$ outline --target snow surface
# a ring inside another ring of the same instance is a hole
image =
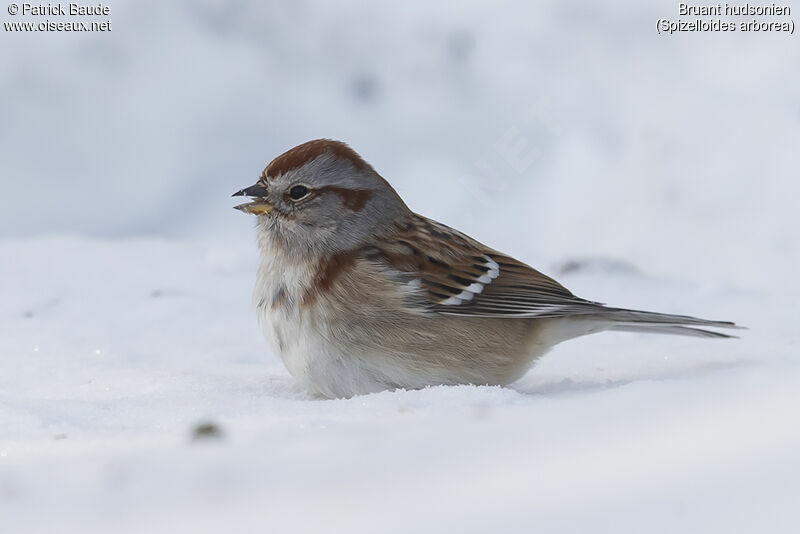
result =
[[[1,34],[0,63],[0,395],[0,532],[248,532],[259,531],[434,532],[800,532],[800,332],[798,328],[800,85],[798,37],[777,34],[657,36],[654,26],[659,17],[676,17],[676,1],[458,3],[230,2],[207,0],[194,3],[114,2],[112,34]],[[249,299],[257,261],[252,220],[233,209],[232,191],[251,184],[269,159],[301,141],[324,136],[346,140],[395,185],[411,207],[552,274],[580,296],[616,305],[736,321],[750,328],[736,341],[604,333],[560,345],[512,388],[466,386],[390,392],[336,401],[314,400],[297,386],[261,337]],[[193,428],[214,423],[222,435],[196,439]]]

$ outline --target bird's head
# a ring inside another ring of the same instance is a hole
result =
[[[407,213],[408,209],[390,184],[353,150],[342,142],[325,139],[320,139],[304,143],[275,158],[264,170],[256,184],[238,191],[233,196],[248,196],[252,200],[235,208],[258,216],[261,238],[270,240],[288,251],[305,254],[333,253],[351,250],[369,241],[370,237],[388,228]]]

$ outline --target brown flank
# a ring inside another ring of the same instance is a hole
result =
[[[302,299],[302,305],[305,306],[312,304],[319,294],[329,291],[336,280],[346,268],[354,265],[357,255],[354,251],[338,253],[320,262],[317,272],[313,280],[311,285],[305,293]]]

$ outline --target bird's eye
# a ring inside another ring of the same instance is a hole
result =
[[[309,194],[309,190],[306,186],[300,185],[294,185],[289,191],[289,197],[293,200],[299,200],[305,197]]]

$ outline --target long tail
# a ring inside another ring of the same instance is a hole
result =
[[[709,328],[744,329],[732,322],[726,321],[707,320],[689,316],[657,313],[617,308],[603,308],[591,316],[603,322],[610,322],[608,329],[619,331],[683,335],[700,337],[723,338],[737,338],[735,335],[704,329]]]

